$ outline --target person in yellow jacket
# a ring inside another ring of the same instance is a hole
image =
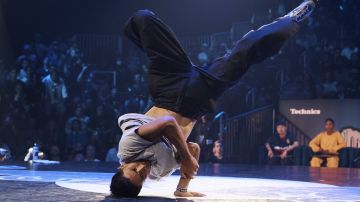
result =
[[[309,144],[313,152],[321,154],[318,156],[314,156],[310,163],[312,168],[313,167],[320,167],[324,160],[326,159],[327,163],[327,167],[336,168],[338,167],[339,161],[338,151],[346,146],[345,140],[344,139],[339,132],[334,129],[335,127],[335,123],[333,119],[329,118],[325,120],[325,131],[322,132],[315,137]]]

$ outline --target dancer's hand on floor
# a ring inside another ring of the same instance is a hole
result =
[[[186,192],[181,192],[175,191],[174,194],[175,196],[182,197],[204,197],[207,195],[197,192],[188,191]]]

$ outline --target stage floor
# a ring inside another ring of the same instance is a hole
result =
[[[127,201],[132,201],[136,200],[149,201],[248,201],[360,201],[360,169],[338,168],[339,169],[301,167],[293,166],[284,167],[278,166],[259,166],[224,164],[201,164],[199,174],[190,185],[191,190],[198,191],[206,194],[206,198],[175,199],[172,194],[176,186],[179,177],[177,174],[159,181],[147,180],[138,199],[117,199],[109,196],[109,186],[110,180],[118,165],[113,163],[62,163],[58,165],[31,165],[21,162],[1,162],[0,167],[0,201]]]

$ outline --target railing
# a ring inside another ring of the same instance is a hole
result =
[[[268,137],[272,135],[275,130],[275,119],[284,122],[287,126],[288,132],[294,135],[301,145],[307,145],[311,139],[307,134],[300,129],[283,115],[280,113],[276,114],[273,104],[229,118],[225,122],[225,129],[222,137],[223,145],[223,152],[226,163],[227,162],[249,164],[254,164],[258,163],[259,153],[259,148],[264,144]]]
[[[224,157],[225,161],[235,163],[252,164],[256,164],[258,161],[259,152],[259,148],[273,132],[273,128],[275,117],[275,111],[273,105],[268,106],[264,107],[245,113],[244,113],[226,120],[225,125],[226,128],[222,138],[223,142],[223,149]]]
[[[278,116],[278,120],[284,122],[287,126],[288,132],[291,134],[295,135],[295,137],[301,146],[302,145],[307,146],[309,143],[311,139],[309,136],[294,124],[282,114],[279,112]]]
[[[112,62],[115,64],[116,54],[121,54],[122,38],[116,35],[107,35],[85,34],[80,34],[76,36],[81,51],[84,55],[84,59],[87,63],[96,64],[99,66],[104,67],[108,65]]]

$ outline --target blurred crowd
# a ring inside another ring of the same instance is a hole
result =
[[[116,76],[116,82],[104,78],[100,67],[86,63],[77,41],[76,37],[47,42],[43,41],[40,35],[36,35],[31,43],[23,46],[14,66],[7,66],[0,61],[0,147],[11,149],[13,158],[21,159],[36,141],[48,159],[78,161],[118,161],[116,155],[118,142],[122,134],[117,125],[117,116],[130,112],[142,113],[151,105],[146,82],[147,62],[139,57],[133,55],[126,58],[119,56],[112,64],[112,70]],[[355,22],[360,21],[360,2],[355,0],[341,0],[334,3],[324,1],[318,12],[304,25],[299,33],[275,56],[262,63],[254,72],[249,72],[240,83],[242,90],[236,87],[229,90],[229,94],[236,98],[237,106],[231,105],[232,109],[224,107],[221,111],[230,110],[240,112],[275,103],[280,99],[311,99],[315,98],[336,99],[360,98],[359,44],[360,24]],[[193,62],[200,66],[205,66],[211,63],[214,59],[230,52],[233,45],[238,39],[222,40],[195,43],[185,48]],[[278,0],[278,6],[270,9],[267,15],[252,15],[250,21],[250,28],[254,29],[283,15],[294,6],[292,2]],[[212,138],[201,138],[203,129],[195,129],[193,139],[202,145],[206,139],[211,139],[210,144],[214,146],[214,151],[208,149],[210,155],[221,156],[220,152],[221,144],[215,135],[206,135]],[[233,96],[238,92],[242,92],[240,97]],[[270,71],[272,76],[267,75],[266,71]],[[202,128],[201,120],[197,127]],[[263,70],[264,76],[258,73]]]
[[[295,39],[293,46],[288,46],[283,50],[284,56],[290,60],[289,63],[293,67],[289,69],[282,68],[278,75],[278,80],[281,98],[290,99],[322,98],[327,99],[349,99],[360,98],[360,91],[359,46],[360,42],[359,38],[360,32],[360,27],[357,21],[360,20],[360,16],[357,11],[360,7],[360,2],[352,0],[343,0],[336,2],[324,2],[314,17],[309,20],[300,33]]]
[[[117,155],[117,146],[122,133],[117,126],[117,117],[123,113],[132,112],[143,112],[149,100],[147,94],[145,82],[145,76],[146,66],[130,69],[131,65],[125,67],[119,57],[115,62],[114,72],[117,74],[116,83],[110,81],[99,72],[97,66],[86,64],[83,60],[83,55],[78,47],[76,37],[44,43],[40,36],[36,35],[34,43],[24,44],[14,66],[6,66],[0,60],[0,84],[1,88],[0,99],[0,132],[1,136],[0,147],[9,149],[13,158],[22,160],[27,151],[36,142],[44,154],[44,158],[52,160],[93,161],[118,161]]]

